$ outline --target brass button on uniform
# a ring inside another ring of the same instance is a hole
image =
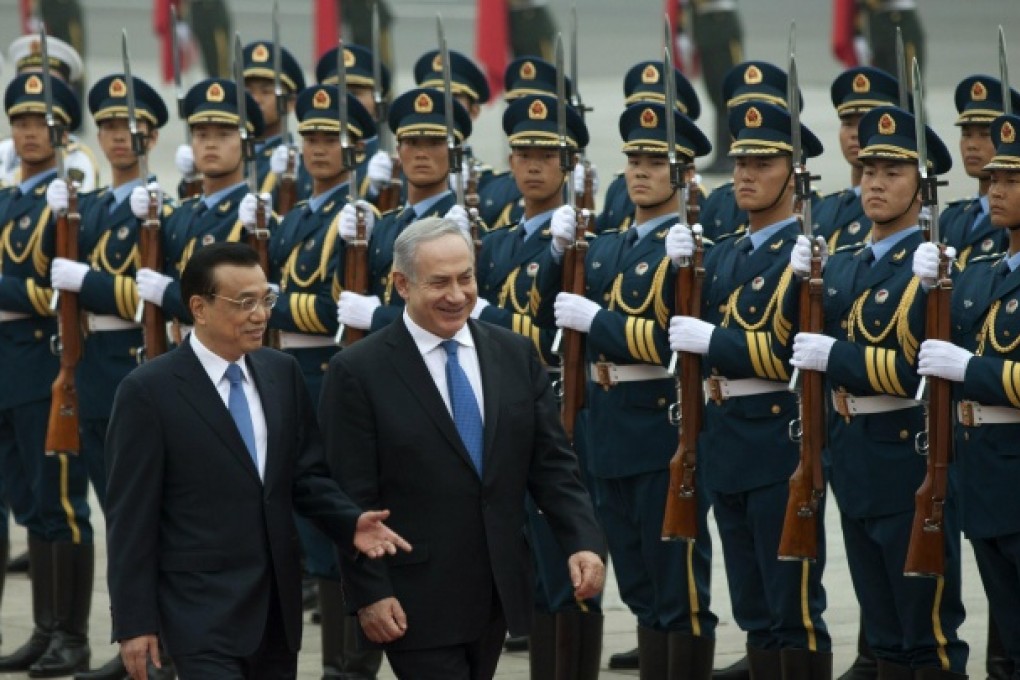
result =
[[[782,409],[781,408],[778,404],[774,404],[773,406],[772,404],[771,410],[772,414],[776,415],[780,414]]]
[[[909,431],[907,430],[902,430],[899,432],[899,436],[901,440],[906,440],[909,436]]]
[[[657,405],[660,407],[665,406],[667,402],[666,398],[660,396],[657,400]]]
[[[38,340],[43,338],[44,334],[42,330],[35,330],[34,333],[34,338]]]

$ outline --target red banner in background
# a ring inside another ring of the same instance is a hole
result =
[[[341,27],[340,0],[315,0],[313,16],[314,53],[313,57],[315,64],[327,52],[337,46]]]
[[[487,76],[492,98],[495,99],[503,91],[503,77],[508,61],[509,28],[507,0],[478,0],[477,5],[475,43],[475,56]]]
[[[851,68],[859,65],[857,53],[854,48],[855,26],[856,9],[854,0],[833,0],[831,47],[833,54],[846,68]]]

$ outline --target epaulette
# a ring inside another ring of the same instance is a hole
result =
[[[720,243],[728,239],[734,238],[738,238],[742,236],[746,233],[746,225],[741,225],[740,227],[732,232],[726,234],[718,235],[716,238],[716,243]]]
[[[304,199],[300,200],[292,206],[292,209],[297,209],[295,208],[301,207],[307,204],[308,203],[308,199]]]
[[[404,208],[404,206],[399,206],[380,214],[383,218],[392,214],[401,212]]]
[[[862,240],[854,243],[846,244],[837,248],[833,253],[852,252],[856,252],[862,250],[867,244],[867,242]]]
[[[1006,252],[995,252],[997,253],[985,254],[971,258],[968,262],[968,266],[977,263],[983,263],[981,262],[989,263],[993,265],[997,264],[1006,256]]]
[[[620,228],[618,226],[611,228],[603,229],[600,233],[600,235],[606,235],[618,233],[622,233]]]

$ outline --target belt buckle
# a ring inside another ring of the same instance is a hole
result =
[[[612,364],[608,362],[595,362],[596,376],[596,382],[606,391],[608,391],[617,384],[612,378],[611,369]]]
[[[966,427],[974,427],[975,425],[973,402],[969,401],[960,401],[960,423]]]
[[[848,401],[848,393],[845,388],[841,387],[834,393],[834,406],[837,412],[845,419],[848,424],[851,420],[851,414]]]
[[[706,379],[706,385],[709,398],[718,406],[720,406],[724,398],[722,393],[721,382],[717,376],[711,376]]]

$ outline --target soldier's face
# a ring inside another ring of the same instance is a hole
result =
[[[670,181],[670,170],[667,156],[655,154],[628,154],[625,175],[628,193],[635,206],[646,207],[658,206],[671,197],[674,193]]]
[[[995,227],[1002,227],[1015,228],[1020,227],[1020,171],[992,170],[990,174],[989,199],[990,221]]]
[[[245,88],[259,106],[263,117],[264,125],[269,126],[276,124],[279,120],[276,106],[275,87],[273,81],[265,78],[245,78]]]
[[[914,223],[919,204],[912,209],[911,203],[919,200],[918,191],[918,172],[915,164],[908,162],[877,160],[868,160],[864,165],[861,187],[861,200],[865,214],[878,225],[894,222]]]
[[[734,193],[738,207],[748,212],[756,212],[769,209],[784,202],[781,193],[792,191],[792,178],[790,174],[791,160],[789,156],[756,157],[752,156],[736,157],[734,172]]]
[[[113,168],[120,170],[128,170],[137,165],[138,160],[133,151],[131,136],[127,119],[107,119],[98,124],[97,138],[105,156]],[[139,131],[146,135],[146,146],[147,150],[153,146],[158,135],[158,131],[150,130],[147,122],[139,121],[138,125]]]
[[[541,147],[518,147],[511,150],[509,161],[510,170],[518,187],[525,199],[531,202],[542,202],[548,200],[562,190],[563,182],[563,173],[560,167],[559,154],[557,148]]]
[[[189,306],[195,320],[195,328],[199,338],[210,350],[228,361],[236,361],[244,354],[260,348],[270,313],[263,305],[257,304],[252,312],[246,312],[232,300],[240,301],[249,298],[263,299],[271,292],[262,269],[257,266],[252,267],[223,264],[216,267],[214,271],[215,290],[217,297],[193,296],[189,302]]]
[[[402,165],[403,171],[409,182],[417,187],[430,187],[446,181],[449,171],[447,148],[445,138],[435,137],[404,137],[399,141],[398,152]]]
[[[311,131],[302,134],[303,141],[302,148],[302,159],[309,174],[316,180],[329,180],[337,177],[343,172],[340,141],[338,134],[329,132]]]
[[[983,170],[984,166],[988,164],[995,155],[995,148],[990,135],[990,125],[978,124],[969,124],[961,126],[960,152],[967,175],[973,178],[987,177],[988,173]]]
[[[415,271],[412,276],[394,271],[394,284],[398,292],[405,301],[408,314],[422,328],[444,339],[449,339],[465,325],[477,300],[477,285],[475,277],[473,250],[461,236],[450,234],[422,243],[418,247],[414,263]]]
[[[858,114],[853,114],[841,117],[840,121],[839,140],[842,153],[845,159],[850,165],[857,166],[861,165],[858,156],[860,149],[858,135],[858,125],[862,115]]]
[[[45,118],[42,114],[27,113],[15,117],[11,122],[12,135],[16,152],[23,162],[30,164],[44,163],[54,157],[54,151],[51,145]]]
[[[196,169],[208,177],[216,178],[235,172],[240,166],[242,158],[240,134],[235,126],[210,123],[201,123],[192,126],[192,146]]]

